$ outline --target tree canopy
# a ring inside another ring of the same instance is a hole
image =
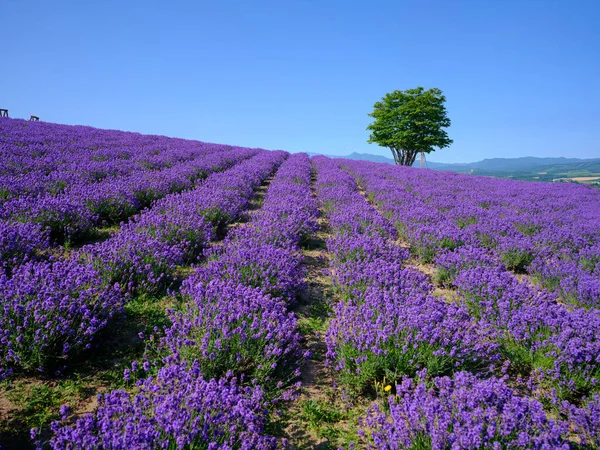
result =
[[[409,166],[413,164],[419,152],[429,153],[438,148],[448,147],[453,142],[443,128],[450,127],[450,122],[444,104],[446,99],[441,90],[437,88],[426,90],[422,87],[389,93],[374,105],[374,111],[368,115],[376,119],[366,128],[372,132],[368,141],[391,149],[396,164]]]

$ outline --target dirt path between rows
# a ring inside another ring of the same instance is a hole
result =
[[[330,309],[331,281],[328,275],[329,260],[325,242],[329,235],[327,220],[321,215],[318,221],[319,229],[302,247],[303,261],[306,271],[305,281],[306,287],[301,293],[296,303],[292,309],[298,318],[298,325],[304,339],[304,347],[311,351],[312,355],[301,368],[301,378],[302,386],[299,398],[294,401],[286,412],[288,418],[287,425],[283,431],[283,435],[288,441],[287,449],[311,449],[329,448],[329,441],[316,433],[307,422],[304,411],[307,402],[328,401],[331,394],[333,383],[331,372],[325,365],[326,345],[324,338]]]

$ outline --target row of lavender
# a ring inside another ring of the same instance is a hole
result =
[[[136,395],[115,391],[101,397],[98,410],[70,425],[58,423],[54,425],[55,436],[51,443],[54,448],[166,448],[255,449],[276,447],[276,439],[265,435],[265,425],[270,412],[280,399],[290,398],[294,392],[293,380],[298,374],[298,363],[307,356],[301,351],[295,316],[286,310],[302,286],[303,274],[299,247],[301,240],[315,230],[317,210],[310,189],[311,168],[307,155],[294,155],[283,164],[270,184],[261,209],[248,224],[234,229],[223,242],[207,252],[208,261],[184,282],[179,298],[179,306],[170,313],[172,323],[160,339],[150,339],[145,361],[140,365],[135,361],[125,377],[141,374]]]
[[[198,153],[227,150],[227,146],[179,139],[78,126],[70,126],[47,123],[32,123],[17,119],[0,118],[0,201],[26,194],[35,195],[61,191],[70,186],[88,184],[115,177],[132,174],[137,171],[159,170],[187,160],[193,159]]]
[[[251,149],[237,149],[220,153],[214,152],[198,156],[194,159],[160,171],[139,173],[115,178],[90,185],[73,187],[60,194],[52,194],[20,197],[9,201],[0,208],[0,268],[10,273],[12,268],[30,260],[43,259],[47,258],[56,241],[64,241],[79,237],[104,223],[116,223],[129,217],[138,211],[170,193],[186,190],[200,183],[208,174],[226,169],[240,160],[254,155],[258,151]]]
[[[375,201],[383,206],[388,216],[401,231],[415,253],[425,262],[432,262],[438,254],[461,247],[488,255],[511,271],[532,274],[545,288],[559,293],[564,301],[577,306],[593,307],[600,306],[600,190],[579,185],[519,182],[428,171],[422,172],[392,166],[376,167],[372,164],[347,161],[345,165],[364,181],[366,188]]]
[[[504,284],[482,289],[467,302],[451,303],[432,295],[433,287],[426,276],[403,265],[410,253],[394,245],[396,228],[365,201],[352,177],[334,162],[325,158],[315,158],[318,175],[317,185],[320,199],[330,219],[333,235],[327,244],[332,257],[333,279],[340,301],[334,307],[334,314],[327,332],[328,362],[338,373],[338,380],[347,389],[359,394],[388,383],[393,386],[386,413],[373,407],[363,422],[362,434],[369,446],[379,448],[569,448],[574,435],[580,445],[597,446],[599,442],[600,397],[578,398],[581,408],[560,398],[563,393],[581,394],[570,382],[584,381],[589,389],[595,390],[596,362],[594,324],[597,318],[596,312],[587,312],[585,329],[593,342],[578,341],[583,347],[576,348],[572,329],[563,328],[560,337],[535,342],[536,333],[529,335],[525,322],[513,323],[507,313],[526,287],[507,285],[508,297],[498,298],[498,291],[503,292]],[[510,387],[521,373],[518,364],[534,356],[549,369],[518,383],[520,393]],[[368,193],[377,172],[355,163],[351,168],[359,173]],[[532,291],[518,301],[527,302],[534,296],[537,307],[547,298]],[[553,391],[539,379],[553,380],[561,376],[568,382],[551,384]],[[566,323],[574,318],[562,319],[569,311],[563,309],[556,321]],[[527,310],[532,322],[538,310]],[[472,305],[476,303],[481,306],[478,314]],[[585,309],[573,315],[583,317]],[[480,281],[477,277],[473,274],[472,282]]]
[[[235,218],[245,209],[254,190],[281,162],[287,155],[283,152],[261,152],[248,160],[244,154],[238,155],[241,162],[230,169],[210,176],[196,189],[183,193],[169,195],[156,204],[156,208],[145,210],[109,239],[98,244],[86,246],[63,259],[26,263],[16,268],[11,276],[0,275],[0,299],[3,307],[0,313],[0,375],[6,375],[15,367],[27,370],[41,370],[59,369],[80,351],[93,347],[95,337],[115,315],[120,313],[130,295],[145,292],[156,292],[166,287],[178,265],[193,260],[214,236],[214,227]]]

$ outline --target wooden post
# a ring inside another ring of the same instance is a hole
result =
[[[421,152],[420,157],[420,168],[424,168],[425,161],[424,152]]]
[[[30,117],[30,121],[39,121],[39,117],[32,115]]]
[[[0,117],[8,117],[8,109],[0,109]]]

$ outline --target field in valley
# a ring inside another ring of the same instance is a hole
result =
[[[216,449],[333,448],[416,449],[600,448],[600,189],[578,184],[513,181],[374,163],[213,144],[155,136],[1,118],[0,127],[0,442],[5,448]]]

